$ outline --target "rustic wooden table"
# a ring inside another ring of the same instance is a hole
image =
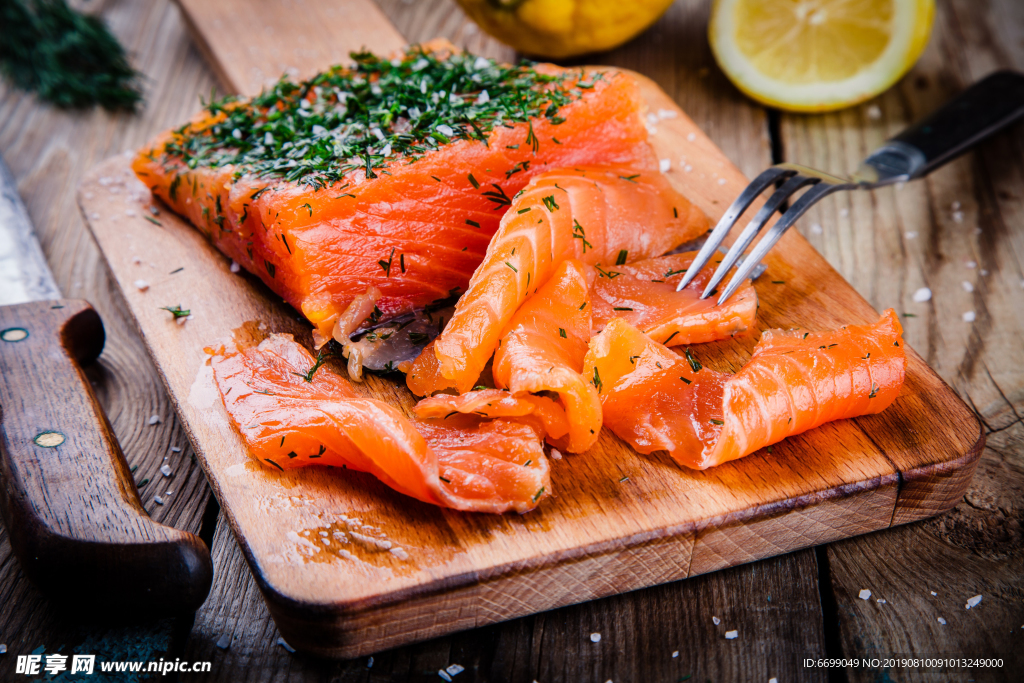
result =
[[[12,170],[63,294],[90,300],[104,316],[109,341],[99,364],[89,372],[139,482],[146,509],[161,522],[200,533],[212,549],[216,572],[210,597],[194,618],[127,625],[99,624],[88,614],[69,614],[27,584],[0,526],[0,644],[0,680],[13,679],[16,654],[90,652],[103,659],[212,661],[212,673],[181,680],[266,681],[371,681],[436,680],[438,671],[456,662],[466,668],[457,681],[721,681],[1018,680],[1024,660],[1024,342],[1024,125],[1018,125],[921,182],[871,193],[844,194],[821,203],[799,228],[845,277],[879,309],[892,306],[903,313],[907,339],[983,418],[989,439],[973,484],[961,503],[942,517],[704,576],[504,623],[351,661],[325,662],[290,654],[283,646],[228,526],[224,523],[149,359],[74,203],[79,178],[97,161],[136,148],[154,133],[186,119],[218,84],[191,41],[176,6],[167,0],[95,0],[89,8],[102,13],[147,77],[145,107],[138,114],[59,111],[0,84],[0,152]],[[890,91],[863,105],[833,115],[799,116],[768,111],[738,94],[716,67],[705,36],[709,2],[679,0],[653,28],[631,44],[590,60],[637,69],[656,80],[749,176],[783,158],[835,171],[850,170],[872,148],[967,85],[999,67],[1024,69],[1024,4],[1016,0],[940,0],[932,41],[917,67]],[[415,41],[443,36],[480,54],[510,60],[515,55],[478,31],[450,0],[378,0],[400,31]],[[896,655],[1004,658],[1003,669],[938,672],[882,665],[829,671],[803,666],[805,657],[887,658]],[[932,289],[932,299],[916,303],[912,294],[923,286]],[[982,603],[968,612],[964,602],[979,593]],[[166,462],[174,473],[165,479],[158,469]]]

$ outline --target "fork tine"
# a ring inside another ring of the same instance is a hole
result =
[[[769,230],[744,261],[718,300],[718,305],[722,304],[735,292],[750,273],[761,261],[767,253],[779,240],[786,231],[814,204],[822,198],[845,187],[826,182],[820,182],[803,194],[780,218]]]
[[[709,236],[707,240],[700,250],[677,287],[677,291],[682,290],[704,268],[711,256],[718,248],[737,220],[756,198],[768,187],[775,183],[779,178],[794,175],[794,170],[773,166],[760,174],[752,181],[748,185],[727,210]]]
[[[750,245],[774,213],[782,204],[786,200],[805,185],[816,183],[819,179],[806,176],[798,173],[789,179],[777,190],[770,196],[768,200],[746,227],[724,258],[706,286],[701,298],[707,298],[710,294],[726,276],[729,271]]]

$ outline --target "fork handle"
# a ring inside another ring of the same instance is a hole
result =
[[[1024,115],[1024,74],[1005,70],[993,73],[970,87],[936,111],[888,141],[866,159],[865,163],[878,169],[881,183],[919,178],[958,156],[977,143],[1005,127]]]

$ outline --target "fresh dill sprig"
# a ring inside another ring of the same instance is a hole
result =
[[[0,5],[0,70],[18,88],[37,92],[40,98],[63,108],[79,108],[98,104],[108,109],[133,109],[143,99],[140,85],[141,75],[129,65],[124,49],[99,18],[80,13],[69,7],[65,0],[4,0]]]
[[[371,178],[396,157],[411,161],[455,139],[486,141],[491,130],[544,117],[553,125],[560,124],[559,109],[584,95],[576,85],[583,71],[549,75],[536,70],[531,62],[510,67],[466,52],[437,54],[414,45],[402,56],[391,60],[368,52],[352,53],[353,66],[335,66],[302,83],[285,78],[248,102],[230,97],[205,104],[211,119],[204,123],[180,127],[166,148],[167,160],[178,160],[190,168],[233,165],[236,173],[296,182],[318,189],[342,180],[348,173],[361,169]],[[485,195],[500,206],[511,202],[499,186]]]

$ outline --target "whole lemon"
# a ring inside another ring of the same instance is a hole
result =
[[[484,31],[522,53],[550,58],[563,58],[611,49],[631,39],[656,21],[671,4],[673,0],[457,0],[465,11]]]

